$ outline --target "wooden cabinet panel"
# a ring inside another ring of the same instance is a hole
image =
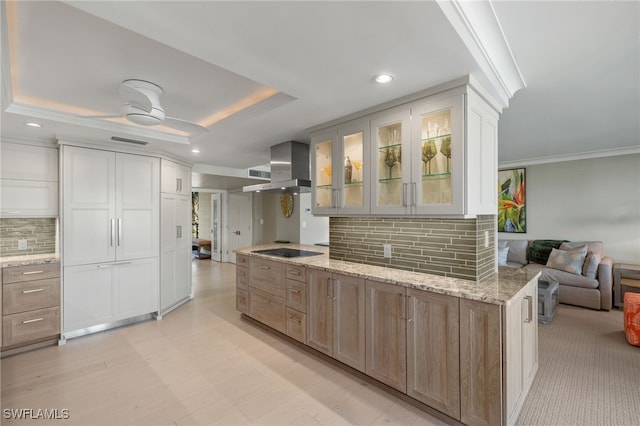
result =
[[[407,394],[412,397],[458,420],[460,419],[459,362],[459,298],[412,289],[407,289],[408,304],[407,337]]]
[[[2,344],[4,350],[12,346],[24,343],[29,343],[54,337],[60,332],[60,307],[46,308],[48,309],[37,310],[3,316],[2,323]]]
[[[236,265],[236,284],[237,288],[246,291],[248,291],[249,284],[249,275],[248,268],[242,267],[240,267]]]
[[[307,344],[317,350],[331,356],[333,352],[333,295],[332,274],[325,271],[309,269],[308,273],[307,302]]]
[[[286,312],[284,299],[276,297],[263,291],[257,289],[251,288],[249,294],[249,315],[253,318],[283,333],[286,333]]]
[[[59,263],[50,263],[52,264],[31,265],[2,268],[2,280],[3,284],[17,283],[38,280],[56,278],[60,276],[60,267]]]
[[[248,307],[249,309],[248,302],[248,292],[244,290],[236,289],[236,310],[244,314],[248,314],[249,312]]]
[[[236,254],[236,266],[249,268],[249,257],[245,255]]]
[[[2,289],[3,295],[3,311],[5,315],[28,311],[31,310],[59,306],[60,302],[60,278],[51,278],[53,279],[38,280],[27,283],[17,283],[4,285]]]
[[[306,274],[306,268],[303,266],[286,264],[286,278],[289,279],[298,281],[302,282],[306,282],[307,279]]]
[[[305,282],[296,281],[289,279],[286,280],[287,292],[287,296],[286,298],[287,306],[292,308],[300,312],[306,313],[307,305],[307,283]]]
[[[305,314],[290,308],[287,308],[286,312],[287,318],[287,335],[301,342],[302,343],[306,343],[306,316]]]
[[[251,258],[250,263],[249,274],[250,278],[249,283],[250,286],[267,292],[282,298],[286,297],[285,274],[285,265],[279,262],[256,258]]]
[[[372,377],[402,392],[406,392],[406,305],[405,288],[373,281],[366,281],[366,373]]]
[[[364,372],[366,367],[365,358],[365,283],[364,279],[337,274],[333,274],[334,293],[333,320],[333,357],[338,360],[352,367]]]
[[[460,299],[460,374],[461,410],[461,421],[468,425],[496,425],[502,423],[502,400],[503,396],[502,383],[502,339],[501,306],[465,299]]]

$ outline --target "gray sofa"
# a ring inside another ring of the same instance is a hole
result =
[[[535,246],[537,249],[539,242],[550,241],[551,240],[500,240],[498,244],[499,258],[499,266],[516,267],[523,267],[541,272],[540,280],[559,283],[559,295],[560,303],[601,310],[610,310],[612,306],[612,290],[613,276],[612,271],[613,259],[605,256],[603,243],[598,241],[585,241],[563,242],[558,249],[564,251],[576,250],[586,245],[587,255],[583,264],[583,269],[572,273],[546,266],[546,259],[537,251],[531,249]],[[506,264],[504,262],[504,251],[500,251],[507,246]]]

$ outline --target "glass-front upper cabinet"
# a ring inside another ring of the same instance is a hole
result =
[[[320,134],[312,135],[311,141],[312,159],[312,175],[314,179],[312,183],[312,210],[314,214],[324,215],[331,214],[356,214],[369,213],[369,186],[368,179],[369,167],[368,163],[369,127],[369,120],[361,120],[347,123],[329,131]]]

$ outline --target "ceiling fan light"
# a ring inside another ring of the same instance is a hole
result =
[[[163,110],[155,107],[152,108],[151,112],[147,112],[129,103],[123,105],[121,112],[124,116],[130,121],[134,123],[146,126],[152,126],[160,124],[165,120],[165,114]]]

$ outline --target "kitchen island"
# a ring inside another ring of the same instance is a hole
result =
[[[480,282],[437,276],[330,259],[326,247],[291,244],[283,245],[274,244],[237,249],[237,308],[243,315],[261,323],[392,388],[418,402],[447,415],[453,420],[470,425],[514,424],[538,368],[537,313],[537,273],[507,268]],[[319,253],[302,257],[277,257],[255,251],[283,247]]]

